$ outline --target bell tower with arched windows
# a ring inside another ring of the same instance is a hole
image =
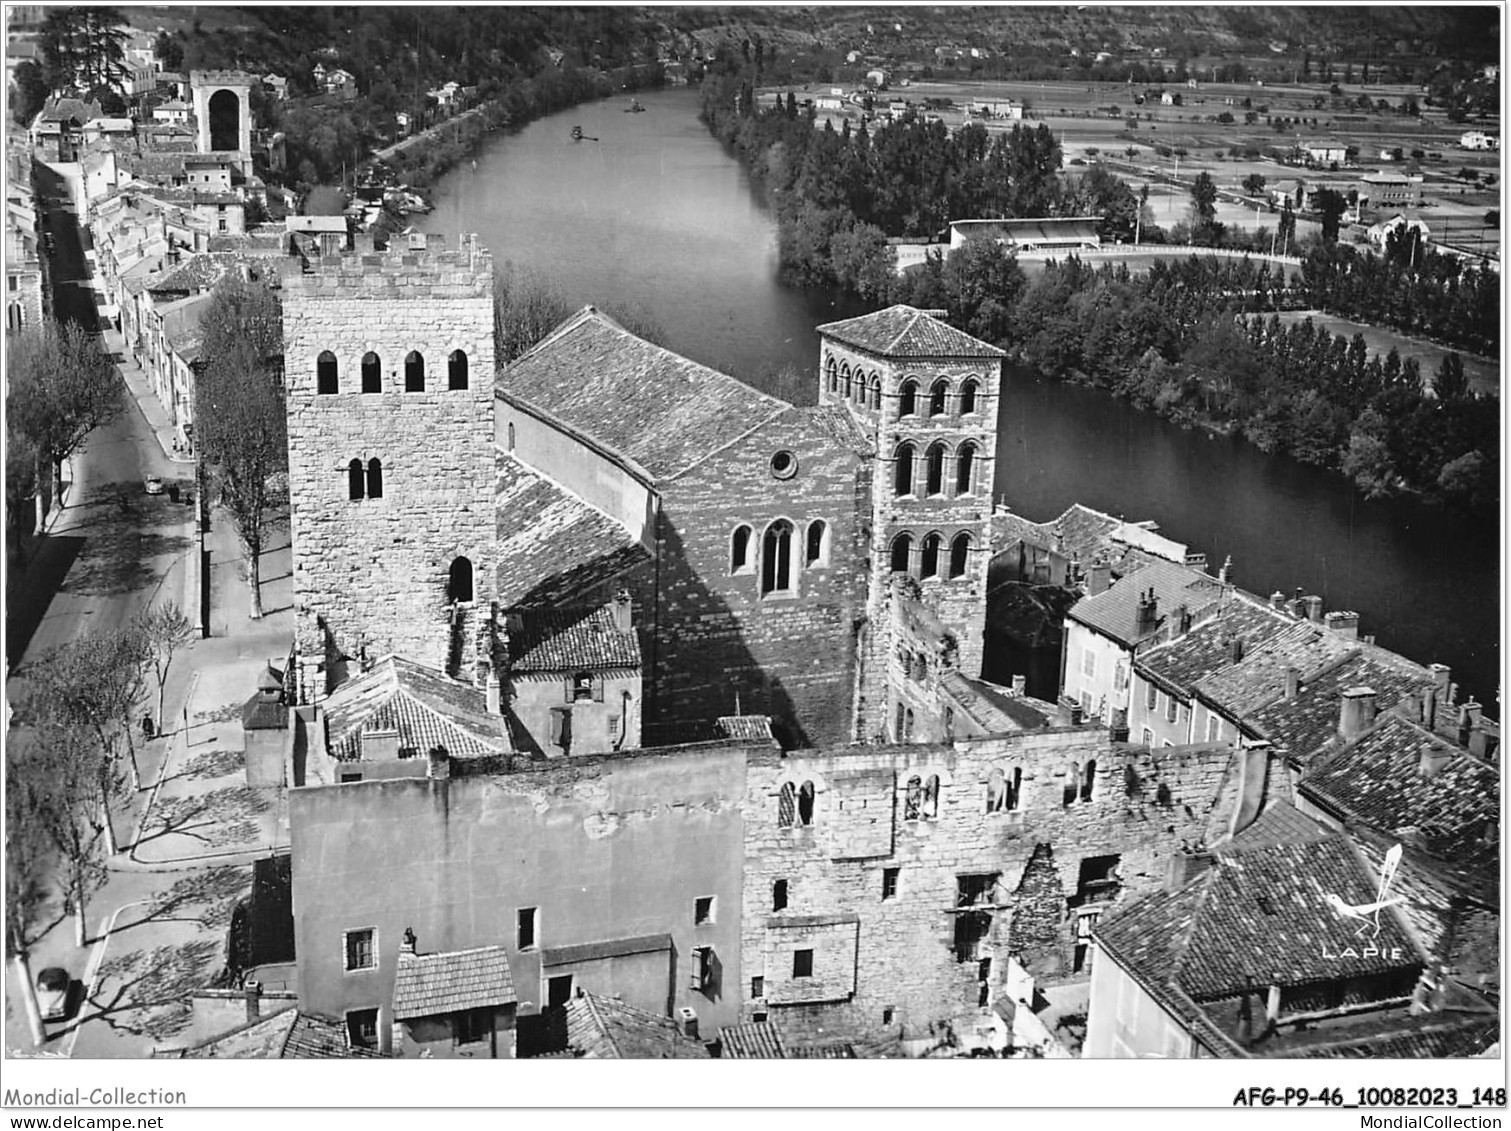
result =
[[[316,698],[348,674],[360,657],[393,652],[471,682],[486,680],[493,660],[496,557],[492,260],[473,239],[450,251],[440,237],[414,236],[405,245],[295,263],[282,279],[296,633],[304,694]]]
[[[874,687],[885,679],[888,648],[877,623],[883,618],[893,572],[904,572],[919,580],[923,603],[957,641],[959,671],[974,678],[981,672],[1002,351],[944,323],[934,313],[899,304],[873,314],[821,326],[820,404],[844,405],[876,444],[876,462],[872,479],[870,633],[864,678],[872,687],[862,711],[863,738],[891,725]]]

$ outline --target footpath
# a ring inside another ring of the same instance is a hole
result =
[[[207,587],[205,638],[195,639],[176,653],[165,690],[163,718],[154,718],[154,738],[135,735],[143,787],[112,813],[120,852],[107,860],[104,881],[86,903],[86,946],[75,945],[74,920],[60,896],[52,892],[38,919],[40,933],[29,953],[32,976],[47,966],[61,966],[76,980],[71,1018],[50,1025],[43,1045],[32,1045],[12,964],[8,964],[4,1043],[7,1054],[23,1056],[143,1057],[155,1046],[182,1040],[189,1023],[189,994],[223,970],[233,906],[250,892],[252,864],[288,847],[287,828],[276,791],[246,787],[240,712],[269,661],[281,668],[293,634],[291,556],[286,537],[261,558],[263,618],[252,620],[243,549],[230,517],[216,511],[204,539],[204,569],[187,569],[184,608],[193,620],[201,585]],[[105,346],[113,353],[135,405],[172,467],[193,471],[193,458],[176,450],[173,423],[117,331],[105,331]],[[186,556],[197,566],[201,551],[194,519],[199,508],[184,506]],[[157,716],[155,696],[146,710]]]

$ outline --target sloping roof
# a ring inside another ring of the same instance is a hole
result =
[[[1353,1024],[1341,1029],[1324,1028],[1275,1037],[1253,1050],[1262,1057],[1355,1059],[1366,1058],[1462,1058],[1479,1056],[1499,1039],[1500,1022],[1497,1014],[1445,1011],[1402,1017],[1397,1014]]]
[[[496,529],[498,538],[497,601],[505,609],[537,605],[550,606],[568,601],[650,558],[650,554],[625,526],[503,451],[497,457]]]
[[[558,672],[641,667],[641,656],[637,633],[632,629],[623,633],[615,626],[613,610],[606,606],[594,608],[528,609],[519,613],[519,628],[509,634],[511,669],[520,672]]]
[[[1382,914],[1372,954],[1358,944],[1356,923],[1337,914],[1327,897],[1334,894],[1348,905],[1366,905],[1377,897],[1378,883],[1344,835],[1319,827],[1303,839],[1278,840],[1272,824],[1215,848],[1217,863],[1175,893],[1155,893],[1103,918],[1095,936],[1141,983],[1171,984],[1197,1002],[1229,999],[1246,990],[1251,975],[1256,983],[1296,986],[1420,967],[1423,960],[1414,940],[1392,908]]]
[[[710,1055],[702,1042],[679,1033],[673,1020],[628,1005],[616,999],[584,992],[573,997],[565,1006],[568,1046],[581,1057],[593,1059],[706,1059]]]
[[[813,421],[838,444],[853,452],[864,456],[874,454],[874,445],[871,438],[861,428],[850,410],[840,405],[820,405],[794,409],[797,413]]]
[[[393,993],[393,1017],[398,1020],[441,1015],[476,1008],[514,1003],[517,999],[505,947],[494,945],[458,951],[419,955],[403,951],[399,954]]]
[[[1433,682],[1430,670],[1378,647],[1360,645],[1360,650],[1300,681],[1296,698],[1272,702],[1253,711],[1245,721],[1304,768],[1337,738],[1343,691],[1350,687],[1367,686],[1375,691],[1377,708],[1383,711],[1420,692]]]
[[[940,687],[955,703],[962,712],[988,734],[1002,734],[1047,727],[1051,723],[1045,712],[1025,697],[1015,696],[982,680],[974,680],[953,669],[940,678]]]
[[[721,1057],[728,1059],[786,1059],[787,1053],[780,1031],[774,1023],[766,1022],[751,1022],[720,1028],[719,1041]]]
[[[1206,676],[1232,662],[1232,640],[1242,640],[1245,649],[1251,649],[1294,623],[1294,619],[1239,591],[1234,591],[1231,600],[1225,602],[1214,617],[1175,639],[1141,652],[1135,664],[1142,673],[1152,676],[1168,689],[1173,688],[1181,695],[1189,695],[1192,686]]]
[[[951,227],[967,238],[1007,240],[1014,243],[1039,244],[1072,241],[1099,242],[1098,226],[1102,217],[1042,217],[953,221]]]
[[[147,288],[151,293],[170,292],[192,292],[211,289],[228,272],[234,267],[237,258],[231,253],[202,253],[194,256],[182,264],[167,269],[148,281]]]
[[[1282,630],[1245,655],[1241,662],[1228,665],[1196,682],[1194,690],[1229,714],[1247,720],[1251,714],[1281,698],[1285,688],[1287,668],[1295,668],[1303,681],[1313,678],[1358,646],[1313,621],[1302,621]]]
[[[1329,811],[1413,843],[1437,857],[1466,861],[1487,857],[1492,866],[1496,858],[1501,800],[1499,770],[1395,713],[1379,716],[1373,728],[1321,763],[1303,778],[1299,788]],[[1420,766],[1425,752],[1442,761],[1436,770],[1425,777]]]
[[[377,1049],[349,1045],[343,1023],[300,1011],[290,1007],[188,1048],[153,1055],[182,1059],[323,1059],[384,1058]]]
[[[1224,588],[1218,581],[1192,568],[1152,557],[1137,570],[1123,577],[1102,593],[1084,597],[1071,607],[1067,615],[1126,646],[1133,646],[1156,635],[1160,625],[1183,604],[1193,613],[1219,598]],[[1138,605],[1143,594],[1152,587],[1157,601],[1155,627],[1141,632],[1138,625]]]
[[[553,415],[609,449],[640,464],[656,478],[672,478],[742,434],[792,407],[733,378],[636,337],[591,306],[585,307],[500,373],[498,383],[504,391]]]
[[[372,669],[340,685],[325,702],[330,756],[343,762],[362,759],[362,733],[372,731],[398,731],[400,756],[424,756],[430,749],[443,746],[453,758],[484,757],[510,751],[501,716],[488,714],[484,692],[396,656],[388,656],[376,662]]]
[[[772,731],[770,717],[765,715],[723,716],[716,720],[715,727],[719,738],[739,741],[751,741],[778,744]]]
[[[1004,351],[953,327],[920,309],[901,303],[871,314],[817,326],[818,332],[841,342],[882,356],[908,358],[1003,357]]]
[[[659,952],[671,952],[675,946],[672,937],[666,933],[654,934],[557,947],[543,947],[540,952],[542,965],[547,966],[569,965],[589,961]]]
[[[1085,563],[1090,563],[1100,552],[1111,548],[1113,534],[1126,525],[1123,520],[1077,503],[1070,506],[1057,518],[1044,522],[1033,522],[1006,510],[996,510],[991,519],[994,547],[1001,549],[1020,539],[1030,544],[1049,549]]]

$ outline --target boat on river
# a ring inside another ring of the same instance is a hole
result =
[[[632,98],[629,106],[624,109],[624,112],[637,113],[645,111],[645,107],[636,99]]]

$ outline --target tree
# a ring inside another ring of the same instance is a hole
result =
[[[184,58],[184,50],[182,44],[175,38],[164,31],[158,34],[154,44],[154,50],[157,56],[161,70],[175,72],[182,70]]]
[[[1191,210],[1194,224],[1198,225],[1209,224],[1214,220],[1216,215],[1217,189],[1209,173],[1203,171],[1195,178],[1190,193],[1192,200]]]
[[[5,882],[6,954],[21,990],[24,1010],[34,1045],[41,1045],[46,1039],[29,962],[33,923],[44,896],[41,878],[46,862],[44,849],[48,831],[41,815],[45,781],[38,778],[26,755],[26,742],[12,740],[5,745]]]
[[[1432,387],[1434,393],[1439,400],[1446,402],[1470,396],[1469,386],[1460,355],[1456,352],[1451,352],[1444,356],[1434,377]]]
[[[60,92],[86,92],[101,87],[115,87],[124,70],[124,45],[130,37],[119,9],[103,7],[51,7],[42,25],[39,40],[46,77],[51,87]]]
[[[1245,178],[1242,185],[1246,193],[1253,195],[1260,195],[1265,191],[1266,179],[1262,174],[1252,173]]]
[[[1320,215],[1322,241],[1329,244],[1337,242],[1342,216],[1347,207],[1347,202],[1341,193],[1328,187],[1317,191],[1313,196],[1314,206]]]
[[[136,628],[144,640],[149,664],[152,668],[157,684],[157,725],[162,730],[165,720],[165,695],[166,681],[175,655],[179,648],[191,642],[195,635],[194,626],[174,601],[169,600],[138,616]]]
[[[245,283],[232,274],[218,284],[201,322],[203,371],[196,382],[196,436],[204,464],[218,488],[221,504],[231,515],[247,558],[251,618],[261,618],[260,561],[267,535],[288,519],[277,507],[284,497],[272,477],[286,470],[286,418],[279,357],[269,352],[276,340],[281,351],[281,316],[276,299],[264,285]]]
[[[119,784],[119,774],[113,776],[113,768],[84,726],[45,717],[37,722],[27,752],[33,780],[39,783],[37,814],[48,838],[61,854],[66,872],[65,888],[74,918],[76,946],[83,948],[88,941],[86,926],[88,897],[103,883],[106,873],[100,850],[109,822],[101,792],[101,782]]]
[[[40,531],[45,515],[44,484],[50,484],[49,498],[56,500],[62,493],[62,464],[77,452],[90,432],[114,419],[123,408],[122,383],[109,358],[101,350],[97,341],[76,323],[47,323],[39,328],[25,330],[11,341],[8,360],[10,387],[7,394],[7,412],[35,448],[38,462],[36,529]]]
[[[1484,223],[1486,227],[1497,231],[1499,227],[1500,214],[1499,210],[1491,210],[1486,213],[1484,217]]]
[[[16,95],[12,110],[14,120],[23,125],[29,125],[46,103],[50,90],[44,71],[34,62],[27,60],[18,64],[15,70],[15,80]]]

